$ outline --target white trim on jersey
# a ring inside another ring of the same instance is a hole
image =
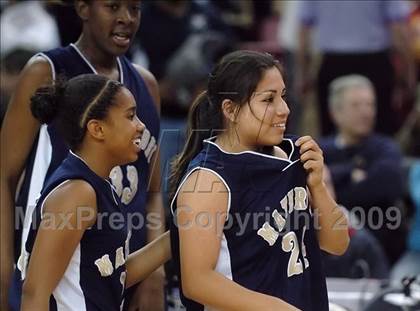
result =
[[[103,180],[108,183],[111,189],[111,193],[115,204],[118,206],[119,206],[119,201],[116,196],[116,192],[117,192],[113,184],[111,183],[106,179]],[[68,151],[73,155],[73,156],[77,158],[82,162],[90,169],[89,165],[79,156],[76,154],[71,150]],[[92,171],[95,175],[96,173]],[[103,178],[99,176],[97,176],[100,178]]]
[[[52,294],[56,302],[57,307],[57,311],[72,311],[76,310],[81,311],[86,311],[86,303],[84,295],[80,283],[80,268],[81,258],[80,243],[79,243],[69,263],[63,276],[55,289]]]
[[[124,76],[122,68],[122,63],[121,65],[120,59],[121,58],[117,57],[117,63],[119,68],[120,78],[120,83],[123,84],[124,84]]]
[[[230,253],[225,235],[223,234],[221,242],[219,254],[215,269],[215,271],[221,274],[227,278],[233,281],[233,276],[231,264],[231,258]],[[179,186],[172,201],[170,206],[172,214],[174,216],[173,205],[175,202],[177,196],[182,186],[190,175],[197,170],[201,170],[208,171],[212,173],[218,177],[223,183],[228,191],[228,197],[227,218],[231,207],[231,191],[226,181],[216,172],[214,170],[202,167],[196,167],[189,172],[182,181]],[[208,307],[204,307],[204,311],[212,311]]]
[[[48,62],[51,68],[52,74],[52,81],[55,81],[56,79],[56,74],[55,67],[53,62],[46,54],[42,53],[38,53],[34,56],[40,56],[46,59]]]
[[[41,219],[43,219],[43,213],[44,205],[46,201],[52,193],[64,184],[69,181],[71,181],[68,179],[62,182],[50,191],[46,196],[42,202],[39,203],[41,204],[40,211]]]
[[[43,124],[40,128],[37,148],[32,170],[32,174],[29,187],[28,195],[25,212],[25,217],[22,231],[21,244],[21,254],[24,254],[25,246],[32,220],[32,215],[35,208],[37,199],[39,198],[52,157],[52,147],[50,137],[47,130],[47,125]]]
[[[215,271],[223,275],[227,278],[231,280],[233,280],[231,263],[231,258],[225,235],[223,234],[221,242],[220,250],[218,260],[215,269]]]
[[[300,161],[300,159],[298,159],[292,162],[290,162],[290,164],[286,166],[286,167],[282,169],[282,172],[289,168],[290,167],[294,164]]]
[[[234,155],[251,154],[271,159],[279,161],[283,161],[292,164],[297,161],[292,162],[291,159],[295,149],[292,139],[284,138],[284,140],[289,141],[291,145],[292,150],[288,156],[288,159],[285,159],[274,156],[269,155],[253,151],[232,152],[228,152],[222,149],[221,147],[211,140],[217,137],[218,136],[214,136],[204,140],[203,142],[205,142],[215,146],[216,147],[223,153],[230,155]]]
[[[70,46],[74,48],[79,55],[90,68],[94,74],[98,74],[96,70],[93,66],[86,58],[77,47],[75,44],[71,43],[70,42]]]
[[[221,274],[230,280],[233,280],[231,262],[231,258],[225,235],[223,233],[220,249],[218,260],[215,269],[215,271]],[[205,306],[203,311],[214,311],[214,309],[210,309],[209,307]]]
[[[71,43],[70,46],[73,47],[80,56],[84,61],[90,68],[94,74],[98,74],[97,70],[94,67],[89,61],[78,48],[75,44]],[[117,62],[119,70],[120,79],[119,83],[124,84],[124,79],[122,67],[119,57],[117,57]]]
[[[77,310],[86,311],[86,302],[80,284],[80,264],[81,260],[80,247],[80,243],[79,243],[73,254],[64,274],[52,294],[56,302],[57,307],[57,311],[68,311]],[[71,180],[65,180],[58,185],[52,190],[48,194],[41,203],[40,212],[42,217],[45,202],[52,193],[64,184]]]
[[[218,173],[211,169],[202,167],[196,167],[190,171],[184,178],[179,185],[170,205],[170,207],[172,215],[174,215],[173,206],[173,205],[182,186],[190,175],[197,170],[201,170],[208,171],[212,173],[218,177],[223,183],[227,189],[228,191],[228,200],[227,213],[226,220],[228,217],[231,206],[231,191],[228,185],[224,179]]]

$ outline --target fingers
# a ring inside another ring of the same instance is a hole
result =
[[[308,136],[302,136],[297,139],[295,143],[295,145],[299,147],[300,146],[304,143],[310,140],[312,140],[312,137],[307,135]]]
[[[318,170],[322,168],[322,162],[315,160],[309,160],[305,162],[304,162],[303,166],[305,170],[309,171],[313,171]]]
[[[302,162],[305,162],[309,160],[314,160],[323,162],[323,157],[321,153],[311,150],[309,150],[301,154],[300,158]]]
[[[300,148],[300,153],[301,155],[305,153],[309,150],[311,150],[321,155],[321,157],[323,153],[320,147],[319,146],[311,136],[301,136],[295,143],[295,145]]]

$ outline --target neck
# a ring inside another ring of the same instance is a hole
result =
[[[363,137],[353,135],[346,133],[342,132],[337,135],[338,142],[343,146],[351,146],[359,144],[362,141]]]
[[[108,178],[112,169],[115,165],[111,163],[106,163],[103,158],[96,152],[89,152],[82,149],[83,150],[75,151],[74,153],[81,158],[94,173],[104,179]],[[98,159],[102,159],[99,162]]]
[[[225,133],[218,135],[215,142],[218,145],[224,150],[228,152],[239,153],[237,152],[250,151],[256,151],[257,147],[251,147],[245,144],[241,143],[240,139],[235,135],[229,135],[226,131]]]
[[[95,46],[93,39],[89,39],[89,36],[83,33],[75,44],[80,51],[94,67],[98,72],[102,70],[108,71],[113,70],[117,68],[117,59],[115,56],[107,54],[107,53]]]

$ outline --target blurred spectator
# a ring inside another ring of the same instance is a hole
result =
[[[298,46],[298,29],[299,27],[298,12],[300,1],[287,0],[287,1],[280,1],[280,19],[278,25],[277,35],[282,53],[282,61],[284,66],[287,90],[287,99],[288,105],[294,107],[288,119],[287,131],[295,134],[299,132],[299,128],[300,116],[302,111],[301,104],[298,100],[295,90],[295,66],[296,60],[295,58]]]
[[[337,135],[323,139],[320,144],[324,152],[325,161],[330,168],[333,182],[337,196],[337,202],[350,210],[357,206],[364,209],[363,221],[382,245],[390,263],[394,263],[403,252],[405,239],[401,225],[396,225],[401,218],[390,221],[387,209],[394,206],[402,196],[403,188],[401,165],[402,157],[397,145],[391,139],[377,134],[373,131],[376,113],[374,88],[371,82],[365,77],[358,75],[350,75],[335,79],[330,85],[329,104],[332,118],[337,128]],[[393,224],[398,228],[391,230]]]
[[[420,78],[420,1],[416,0],[418,1],[411,1],[412,9],[409,19],[409,23],[411,31],[412,37],[412,48],[414,56],[416,63],[417,74],[417,78]]]
[[[165,180],[169,171],[169,161],[180,149],[183,143],[187,112],[191,101],[201,89],[202,83],[206,81],[209,70],[217,59],[230,49],[230,40],[225,36],[230,34],[229,29],[218,16],[217,12],[209,3],[200,1],[169,0],[143,1],[141,26],[138,32],[137,39],[141,49],[145,52],[149,68],[159,82],[161,101],[161,165]],[[164,195],[166,188],[164,182]]]
[[[161,123],[160,152],[162,179],[162,190],[164,205],[168,206],[167,185],[170,169],[170,161],[174,155],[181,151],[185,139],[184,134],[188,110],[193,98],[201,91],[207,80],[210,69],[219,57],[232,50],[232,39],[230,29],[224,24],[216,10],[209,2],[201,1],[169,0],[142,2],[142,15],[141,26],[137,34],[137,41],[141,50],[145,56],[145,62],[158,81],[161,99]],[[168,282],[168,298],[170,302],[169,310],[177,310],[174,301],[179,301],[177,280],[172,272],[171,262],[166,267]],[[133,56],[139,55],[137,51],[133,51]]]
[[[397,138],[405,155],[412,157],[420,158],[420,104],[420,84],[417,88],[417,99],[416,103],[399,132]]]
[[[341,256],[336,256],[324,253],[324,260],[326,277],[345,278],[367,278],[384,279],[388,278],[389,270],[389,265],[382,247],[378,242],[371,232],[364,228],[358,229],[354,229],[353,226],[357,227],[357,224],[351,222],[356,220],[351,220],[349,224],[349,229],[350,243],[346,252]]]
[[[388,262],[381,246],[373,235],[366,228],[360,228],[360,221],[356,216],[351,214],[343,207],[341,207],[348,219],[350,242],[348,249],[343,255],[339,256],[332,255],[323,251],[323,258],[326,276],[338,278],[369,278],[384,279],[388,277],[389,267]],[[330,170],[325,165],[324,174],[324,181],[332,197],[336,200],[336,196]]]
[[[415,208],[415,213],[413,221],[411,225],[408,240],[408,250],[395,265],[391,273],[391,281],[395,284],[399,284],[402,278],[409,276],[420,275],[420,160],[417,160],[411,167],[409,179],[409,187],[411,195]]]
[[[404,80],[399,84],[404,84],[407,95],[413,97],[416,77],[411,50],[407,20],[410,8],[407,1],[388,1],[384,0],[370,1],[311,1],[302,1],[299,13],[301,24],[297,79],[301,92],[306,92],[311,86],[313,79],[309,74],[312,62],[306,57],[310,46],[309,37],[312,29],[316,27],[316,48],[320,51],[322,59],[317,76],[317,85],[318,107],[323,135],[331,134],[333,130],[333,124],[329,116],[327,99],[329,83],[335,78],[344,75],[355,73],[368,77],[372,82],[376,90],[378,119],[376,130],[381,133],[392,134],[398,129],[396,114],[393,107],[393,92],[396,82],[391,52],[392,47],[397,50],[400,62],[399,71],[404,74],[399,78]]]
[[[44,6],[46,2],[42,1],[10,1],[8,6],[2,11],[0,19],[0,55],[5,55],[16,49],[22,49],[38,51],[41,50],[47,50],[60,46],[60,41],[57,26],[52,16],[46,11]]]
[[[395,265],[391,273],[391,280],[394,285],[400,284],[402,278],[407,276],[420,275],[420,188],[420,107],[420,86],[418,86],[417,103],[410,115],[399,136],[400,142],[405,151],[408,156],[407,161],[410,165],[408,171],[408,190],[414,210],[413,216],[409,228],[408,245],[406,253],[402,257]]]
[[[226,24],[231,28],[234,33],[235,37],[240,41],[252,41],[256,39],[255,21],[253,1],[247,0],[243,1],[229,0],[211,0],[211,3],[219,10],[222,21]]]
[[[1,57],[0,76],[0,124],[1,126],[4,117],[11,94],[13,93],[20,73],[23,68],[27,62],[36,52],[22,49],[16,49]]]
[[[222,19],[233,31],[239,42],[250,41],[256,41],[260,40],[260,29],[265,20],[273,14],[277,1],[265,0],[243,0],[239,1],[235,0],[211,0],[211,3],[220,11],[220,15]]]
[[[75,10],[74,5],[74,0],[49,0],[46,7],[48,12],[53,16],[56,22],[58,28],[61,46],[66,46],[77,41],[82,31],[82,23]]]
[[[0,1],[0,14],[2,13],[5,7],[9,4],[9,0],[2,0],[4,1]]]
[[[159,81],[164,77],[167,64],[171,58],[191,34],[212,30],[222,32],[228,32],[228,29],[218,16],[217,12],[207,2],[179,0],[160,0],[156,1],[143,1],[141,27],[137,34],[137,40],[147,56],[150,70]]]

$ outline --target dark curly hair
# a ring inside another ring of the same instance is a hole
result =
[[[114,98],[117,93],[123,86],[119,82],[111,80],[103,76],[92,74],[85,74],[73,78],[66,82],[63,78],[57,79],[53,85],[40,87],[31,98],[31,109],[33,116],[42,123],[50,124],[51,122],[56,127],[70,148],[77,150],[84,137],[86,130],[86,126],[89,120],[94,119],[103,120],[106,116],[109,109],[114,103]]]

